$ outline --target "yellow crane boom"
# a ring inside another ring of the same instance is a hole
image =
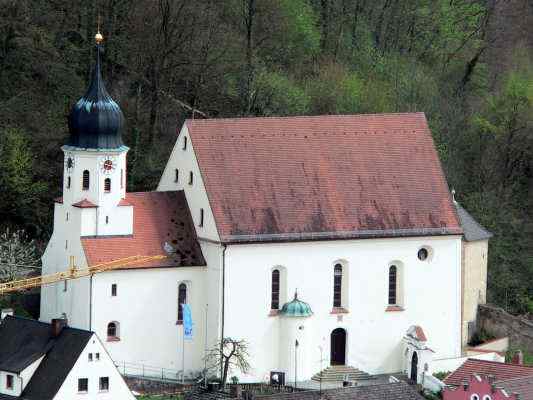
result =
[[[115,269],[119,269],[129,265],[164,259],[168,256],[157,255],[159,256],[133,256],[95,265],[87,268],[77,269],[73,262],[73,258],[71,258],[71,264],[68,270],[51,274],[2,283],[0,283],[0,295],[21,290],[34,288],[44,285],[56,283],[62,281],[76,279]]]

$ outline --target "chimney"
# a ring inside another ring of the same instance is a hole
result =
[[[67,327],[68,322],[67,319],[61,319],[57,318],[59,319],[52,319],[51,324],[51,331],[52,337],[58,337],[63,329],[63,328]]]
[[[5,308],[7,309],[2,309],[0,312],[0,321],[4,319],[5,317],[9,316],[13,316],[14,314],[14,310],[10,308]]]
[[[523,365],[523,354],[521,350],[517,350],[513,356],[511,363],[514,364],[519,365]]]

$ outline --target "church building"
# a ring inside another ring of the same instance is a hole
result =
[[[115,362],[183,370],[188,377],[203,371],[205,350],[227,337],[248,342],[251,370],[245,375],[233,372],[242,381],[262,381],[272,372],[284,372],[287,381],[307,380],[329,365],[347,365],[369,373],[397,372],[409,369],[417,374],[424,369],[416,349],[406,352],[406,343],[420,342],[433,359],[460,357],[466,323],[463,319],[463,292],[469,289],[469,282],[463,279],[463,231],[424,113],[186,120],[182,127],[155,192],[126,193],[126,158],[128,151],[121,138],[124,117],[118,105],[107,92],[100,71],[99,52],[88,92],[74,105],[69,118],[70,139],[64,146],[63,196],[55,201],[53,234],[43,257],[43,275],[69,269],[70,259],[78,269],[134,256],[161,256],[165,258],[134,263],[92,276],[42,287],[41,321],[66,316],[71,326],[97,332]],[[183,303],[192,309],[193,339],[183,341]]]

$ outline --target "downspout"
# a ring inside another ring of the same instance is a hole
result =
[[[92,331],[92,312],[93,306],[92,308],[93,290],[93,274],[91,274],[90,277],[90,287],[89,306],[89,331]]]
[[[225,255],[227,248],[227,244],[222,244],[222,296],[221,303],[222,301],[221,314],[221,329],[220,352],[220,361],[221,359],[220,368],[220,380],[223,376],[223,352],[224,332],[225,310]]]

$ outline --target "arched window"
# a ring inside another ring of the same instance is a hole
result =
[[[115,321],[108,323],[107,330],[107,337],[108,341],[112,341],[120,339],[119,338],[119,323]]]
[[[334,267],[334,274],[333,303],[333,307],[341,307],[342,305],[342,276],[343,272],[341,264],[336,264]]]
[[[83,190],[89,190],[90,180],[90,174],[88,170],[84,170],[83,172],[82,187]]]
[[[397,305],[397,268],[395,265],[391,265],[389,269],[389,281],[388,300],[388,304],[391,305]]]
[[[271,295],[271,309],[274,310],[279,310],[280,296],[280,272],[277,268],[272,271]]]
[[[187,285],[184,283],[180,283],[178,287],[178,323],[181,323],[183,320],[183,311],[182,304],[186,304],[187,300]]]
[[[111,191],[111,180],[110,178],[106,178],[104,181],[104,190],[107,194],[108,193]]]

